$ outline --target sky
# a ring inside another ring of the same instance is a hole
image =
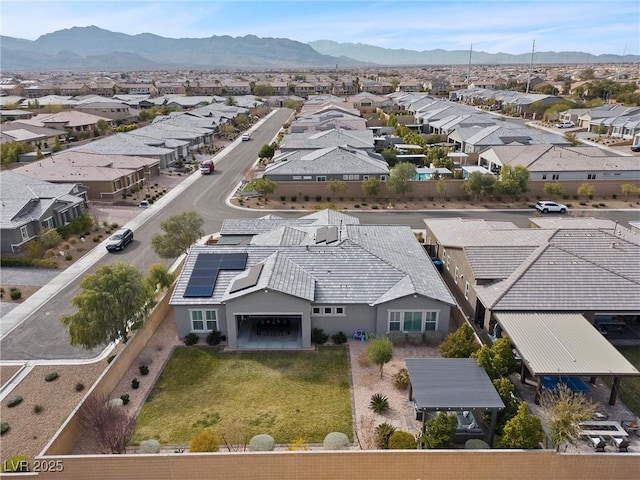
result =
[[[286,38],[306,43],[316,40],[331,40],[341,43],[361,43],[387,48],[403,48],[411,50],[470,50],[497,53],[530,53],[535,40],[535,51],[577,51],[595,54],[640,54],[640,2],[636,0],[468,0],[464,1],[448,0],[337,0],[180,0],[65,0],[1,0],[0,5],[1,35],[33,40],[44,34],[68,28],[94,25],[107,30],[129,34],[151,33],[172,38],[201,38],[224,35]]]

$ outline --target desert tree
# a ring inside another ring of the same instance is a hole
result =
[[[276,187],[276,183],[269,179],[264,176],[254,182],[254,189],[259,193],[260,193],[265,200],[269,197],[267,196],[274,192]]]
[[[553,200],[563,195],[564,193],[561,182],[546,182],[543,187],[543,193],[548,196]]]
[[[446,198],[447,190],[447,183],[445,180],[441,179],[437,179],[436,184],[436,191],[437,191],[440,202],[444,202]]]
[[[171,286],[176,276],[170,272],[166,264],[162,263],[153,263],[148,271],[146,279],[153,291],[162,290]]]
[[[577,192],[576,192],[578,196],[586,198],[585,199],[585,201],[593,197],[594,193],[595,193],[595,189],[593,185],[587,182],[585,182],[578,187]]]
[[[329,180],[326,187],[329,192],[333,195],[337,195],[343,193],[347,190],[347,184],[343,181],[332,179],[333,180]]]
[[[640,194],[640,187],[630,183],[626,183],[621,185],[621,190],[622,192],[625,196],[624,200],[628,202],[629,195],[632,194]]]
[[[545,435],[540,418],[529,414],[527,402],[521,402],[518,408],[516,415],[509,419],[503,429],[503,433],[499,443],[501,448],[524,449],[530,449],[537,448],[544,439]]]
[[[415,171],[415,165],[408,162],[401,162],[392,169],[387,182],[389,190],[393,193],[401,195],[403,201],[406,201],[406,194],[412,191],[414,187]]]
[[[166,259],[175,258],[184,253],[187,253],[192,245],[200,238],[204,235],[203,225],[205,220],[195,211],[188,211],[172,215],[161,222],[160,226],[164,233],[156,233],[151,240],[152,247],[159,256]]]
[[[376,197],[379,195],[381,182],[375,177],[370,177],[362,182],[362,190],[365,195],[369,197]]]
[[[503,193],[511,196],[514,198],[519,195],[524,193],[528,190],[529,172],[526,167],[519,165],[514,166],[510,165],[504,165],[501,169],[500,174],[500,178],[497,184],[499,191]]]
[[[94,441],[103,448],[108,449],[110,453],[117,454],[121,454],[126,453],[126,449],[132,438],[134,427],[134,418],[128,414],[126,410],[120,405],[110,402],[106,396],[98,395],[91,395],[83,402],[78,411],[79,424],[85,433]]]
[[[368,347],[367,352],[369,359],[380,368],[380,378],[383,378],[383,366],[393,358],[393,345],[391,341],[388,337],[381,337],[379,338],[375,338]]]
[[[472,172],[464,182],[463,187],[466,193],[474,196],[474,202],[476,202],[479,196],[483,197],[492,193],[494,189],[496,182],[494,175],[490,174],[484,174],[480,172]]]
[[[136,267],[122,262],[102,265],[92,274],[86,275],[81,283],[81,290],[71,299],[71,303],[78,311],[70,315],[64,315],[60,318],[70,337],[72,345],[80,345],[88,349],[121,339],[126,343],[129,331],[138,327],[146,318],[154,303],[154,294],[148,283]]]

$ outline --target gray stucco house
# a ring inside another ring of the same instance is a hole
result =
[[[28,242],[37,236],[42,228],[56,228],[67,224],[85,212],[87,206],[86,189],[78,184],[66,183],[56,184],[36,179],[29,176],[9,171],[3,171],[0,175],[0,197],[2,202],[0,209],[0,225],[1,253],[17,252],[23,249]]]
[[[448,333],[450,309],[456,302],[409,226],[359,225],[357,219],[338,213],[319,212],[299,219],[286,219],[270,216],[259,219],[235,220],[224,228],[219,244],[194,246],[189,253],[169,303],[174,307],[178,337],[183,337],[192,332],[204,337],[212,330],[218,330],[226,336],[229,349],[268,348],[306,348],[311,346],[311,329],[320,328],[329,335],[343,331],[348,337],[358,328],[381,336],[389,332],[431,332],[440,338]],[[236,234],[239,232],[255,232],[253,236]]]

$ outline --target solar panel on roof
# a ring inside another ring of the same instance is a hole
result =
[[[189,284],[186,288],[183,297],[211,297],[212,293],[213,293],[214,285],[210,285],[198,286]]]
[[[263,268],[263,264],[258,264],[251,267],[248,272],[246,277],[238,278],[234,281],[230,289],[230,293],[232,293],[248,288],[252,287],[256,285],[260,275]]]
[[[211,297],[217,280],[218,275],[221,270],[245,270],[248,253],[219,254],[221,253],[200,253],[197,258],[186,288],[183,297]]]

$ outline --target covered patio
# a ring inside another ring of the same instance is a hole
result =
[[[410,378],[409,401],[413,400],[417,416],[421,415],[423,423],[423,432],[427,412],[467,412],[480,413],[484,411],[491,411],[491,416],[490,424],[484,434],[484,439],[489,445],[493,444],[494,432],[497,419],[497,413],[505,407],[491,380],[483,368],[479,366],[475,359],[463,358],[407,358],[406,363]]]
[[[529,374],[536,379],[536,401],[542,390],[546,377],[557,377],[563,379],[575,379],[581,377],[589,377],[591,385],[596,383],[596,377],[608,376],[613,377],[613,381],[609,401],[609,405],[615,405],[620,383],[620,376],[640,376],[640,372],[582,315],[574,313],[534,313],[508,312],[506,313],[494,313],[496,320],[522,359],[520,377],[524,384]],[[580,383],[575,380],[568,380],[569,383]]]

